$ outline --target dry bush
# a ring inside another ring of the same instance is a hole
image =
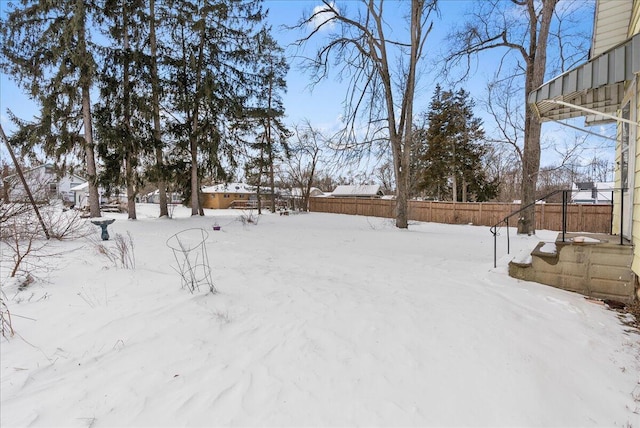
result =
[[[4,200],[0,200],[0,237],[5,236],[5,224],[13,218],[21,216],[33,209],[29,204],[22,203],[16,202],[5,202]]]
[[[258,224],[259,218],[254,212],[253,210],[249,210],[248,212],[246,211],[242,211],[242,213],[239,217],[239,221],[241,222],[243,226],[245,226],[249,224],[256,225]]]
[[[118,233],[116,233],[113,240],[114,244],[104,244],[110,241],[98,241],[94,242],[94,246],[97,252],[109,260],[116,268],[135,269],[135,261],[134,244],[132,236],[130,232],[128,232],[126,237]]]
[[[63,210],[54,206],[46,207],[41,212],[43,220],[48,230],[50,237],[59,240],[70,240],[84,237],[92,233],[94,230],[88,222],[81,217],[81,213],[76,210]]]
[[[45,255],[44,250],[48,243],[39,224],[32,211],[28,211],[19,215],[13,216],[4,223],[2,227],[2,242],[10,250],[2,252],[3,261],[10,259],[12,265],[10,277],[14,277],[19,273],[30,274],[30,267],[34,267],[33,258],[38,263]]]
[[[0,331],[3,337],[6,338],[12,337],[15,333],[12,325],[11,314],[5,302],[5,297],[3,292],[0,296]]]

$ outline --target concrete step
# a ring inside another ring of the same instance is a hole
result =
[[[633,301],[636,295],[636,278],[631,269],[633,254],[633,245],[620,245],[619,238],[605,236],[569,234],[563,243],[560,233],[555,243],[540,242],[531,253],[530,264],[512,260],[509,265],[509,273],[512,277],[524,280],[537,282],[563,289],[580,293],[586,296],[620,301],[626,303]]]

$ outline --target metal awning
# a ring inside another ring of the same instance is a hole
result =
[[[625,84],[633,81],[635,75],[640,73],[640,34],[636,34],[631,38],[585,63],[551,80],[529,94],[528,103],[541,121],[554,121],[584,116],[597,116],[597,121],[606,121],[621,120],[614,115],[623,101],[625,89]]]

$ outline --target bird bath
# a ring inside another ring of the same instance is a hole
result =
[[[101,218],[94,218],[90,220],[93,224],[101,227],[101,236],[102,240],[109,240],[109,236],[108,232],[107,227],[115,221],[115,219]]]

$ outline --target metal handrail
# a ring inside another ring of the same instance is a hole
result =
[[[561,193],[562,193],[562,242],[565,242],[565,238],[567,226],[567,209],[569,201],[569,194],[576,190],[570,189],[561,189],[552,192],[517,210],[509,214],[494,225],[489,228],[494,238],[494,268],[497,268],[497,243],[498,227],[503,224],[506,224],[507,248],[507,254],[510,254],[509,220],[512,217],[535,205],[539,202]],[[624,211],[624,192],[629,189],[625,188],[614,188],[612,191],[611,205],[613,211],[614,197],[613,199],[614,192],[619,190],[621,192],[620,201],[620,245],[623,245],[623,239]]]

